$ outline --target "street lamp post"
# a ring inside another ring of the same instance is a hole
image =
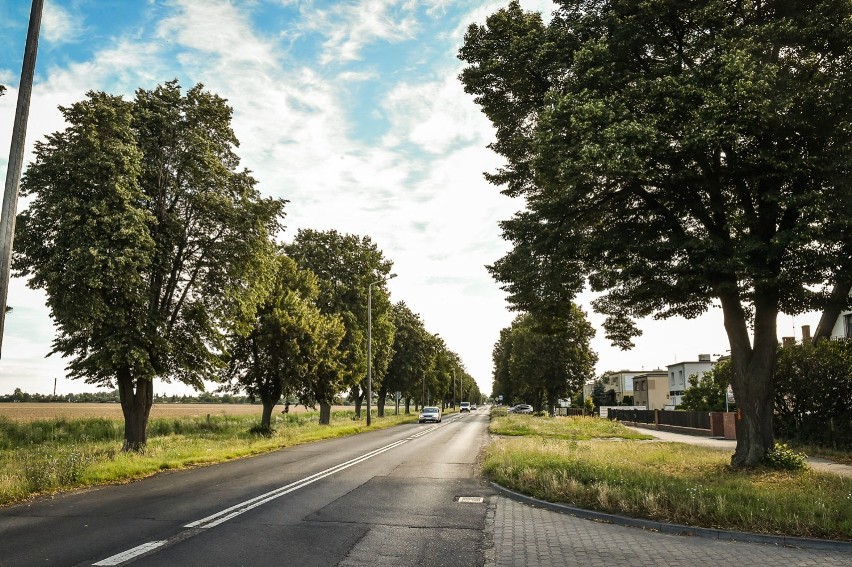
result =
[[[384,282],[389,279],[395,278],[397,274],[392,273],[385,279],[377,280],[368,284],[368,354],[367,398],[367,405],[366,409],[367,413],[367,426],[371,426],[371,398],[372,394],[371,387],[372,383],[371,372],[372,361],[371,346],[372,339],[371,332],[371,312],[372,286],[376,284]]]

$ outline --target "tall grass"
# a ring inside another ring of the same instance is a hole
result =
[[[305,442],[359,433],[366,430],[365,419],[353,420],[353,412],[334,411],[330,425],[320,425],[318,413],[280,414],[273,416],[272,429],[268,435],[253,434],[250,429],[258,423],[258,416],[212,415],[204,417],[164,418],[149,421],[147,446],[143,452],[126,454],[120,451],[123,434],[123,421],[97,418],[77,419],[54,419],[22,423],[0,417],[0,505],[16,502],[41,493],[144,477],[165,469],[177,469],[222,461],[265,452]],[[370,429],[378,429],[416,420],[416,415],[374,418]]]
[[[574,427],[569,420],[556,419],[545,425],[535,423],[539,418],[516,416],[520,420],[527,420],[529,430],[543,430],[549,434],[498,439],[487,448],[483,466],[484,474],[499,484],[548,501],[565,503],[583,508],[688,525],[807,537],[852,540],[852,479],[810,471],[782,472],[765,469],[742,471],[729,468],[729,451],[683,444],[629,440],[589,440],[589,429],[599,424],[602,432],[610,429],[608,420],[587,419],[579,440],[552,434],[563,423],[567,432]],[[505,425],[496,419],[493,428],[498,431]]]

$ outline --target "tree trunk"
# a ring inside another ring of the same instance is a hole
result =
[[[271,426],[271,418],[272,412],[276,403],[275,401],[262,400],[262,410],[261,427],[270,428]]]
[[[263,427],[270,428],[272,411],[281,398],[283,387],[281,381],[268,377],[264,379],[263,387],[260,390],[260,396],[263,407],[261,425]],[[257,354],[254,360],[258,360]]]
[[[406,415],[410,414],[410,407],[411,399],[407,397],[405,399],[405,413]]]
[[[140,452],[144,449],[147,442],[147,425],[151,407],[153,402],[153,394],[152,381],[145,379],[134,379],[129,368],[121,368],[117,373],[117,378],[120,400],[125,423],[124,442],[122,452]]]
[[[378,398],[376,402],[377,410],[377,417],[381,418],[385,417],[385,407],[386,403],[387,391],[384,387],[380,388]]]
[[[331,404],[326,402],[320,402],[320,412],[319,423],[323,425],[330,425],[331,413]]]
[[[774,446],[773,415],[774,403],[773,372],[777,350],[777,301],[758,292],[758,298],[755,302],[754,339],[753,348],[748,335],[747,320],[738,297],[722,297],[722,305],[726,329],[731,347],[732,387],[737,403],[737,446],[731,461],[732,467],[755,467]]]
[[[364,393],[362,393],[359,385],[355,383],[352,387],[350,394],[355,403],[355,418],[356,420],[361,418],[361,409]]]

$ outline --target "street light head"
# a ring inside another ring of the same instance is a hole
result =
[[[392,273],[388,275],[387,279],[392,279],[398,276],[397,275],[396,273]]]

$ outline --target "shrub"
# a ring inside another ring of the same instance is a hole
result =
[[[763,457],[763,464],[770,468],[784,470],[802,470],[807,468],[807,455],[797,452],[789,448],[786,444],[780,443],[776,443],[773,448]]]
[[[253,426],[249,430],[249,432],[254,435],[265,437],[271,437],[275,434],[276,430],[272,427],[258,424]]]
[[[778,437],[804,443],[826,446],[846,450],[852,449],[852,340],[823,340],[816,344],[807,343],[787,346],[780,349],[774,374],[775,388],[775,432]]]

